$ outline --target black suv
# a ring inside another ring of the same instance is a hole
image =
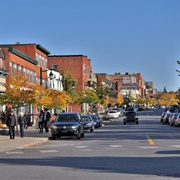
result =
[[[76,136],[77,139],[81,139],[81,137],[84,137],[84,128],[82,122],[81,124],[81,119],[79,114],[77,113],[62,113],[58,114],[51,127],[51,138],[53,139],[60,138],[62,136]]]
[[[127,122],[136,122],[134,123],[138,124],[138,117],[135,111],[131,110],[129,112],[128,110],[125,114],[124,120],[124,124],[125,126]]]

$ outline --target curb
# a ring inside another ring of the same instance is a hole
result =
[[[16,148],[20,149],[24,149],[28,148],[39,145],[45,143],[49,141],[49,138],[46,138],[42,140],[39,140],[35,142],[25,145],[18,147]]]

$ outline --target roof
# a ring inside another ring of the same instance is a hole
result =
[[[28,43],[30,44],[26,43],[28,44],[15,43],[17,44],[0,44],[1,47],[7,47],[16,46],[20,45],[18,46],[29,45],[35,45],[37,49],[38,49],[47,55],[51,53],[50,51],[49,51],[45,48],[39,44],[33,43]]]
[[[49,51],[39,44],[38,45],[37,43],[36,48],[43,52],[47,55],[51,53],[50,51]]]
[[[18,50],[12,47],[9,47],[8,51],[14,54],[15,54],[20,57],[36,65],[38,64],[38,61],[32,58]]]

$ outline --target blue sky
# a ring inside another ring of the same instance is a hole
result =
[[[113,74],[117,72],[124,74],[125,72],[134,73],[140,72],[145,80],[154,82],[155,88],[162,91],[165,85],[168,91],[176,91],[180,86],[180,77],[176,71],[176,69],[180,70],[180,65],[177,64],[177,60],[180,60],[180,0],[28,0],[9,0],[7,1],[1,1],[0,5],[1,9],[0,44],[6,44],[19,42],[22,43],[35,43],[40,44],[51,52],[51,54],[62,55],[74,55],[81,54],[87,56],[91,61],[94,73],[102,73]]]

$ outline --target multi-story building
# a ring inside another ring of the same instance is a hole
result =
[[[114,83],[118,84],[118,88],[117,88],[120,94],[123,94],[125,96],[130,95],[134,98],[136,99],[138,97],[144,97],[144,80],[140,73],[134,74],[135,73],[131,74],[127,73],[123,74],[119,73],[115,73],[114,75],[110,75],[112,83]]]
[[[157,98],[157,93],[158,95],[157,91],[158,90],[154,88],[154,82],[146,81],[145,84],[145,95],[152,98]]]
[[[6,77],[6,81],[9,82],[10,78],[15,74],[24,74],[30,84],[41,84],[46,88],[53,88],[58,90],[62,90],[62,86],[59,81],[61,77],[59,73],[54,71],[48,70],[47,65],[47,56],[51,53],[39,44],[22,44],[16,43],[18,44],[1,44],[0,47],[4,54],[4,58],[3,62],[5,63],[6,69],[9,73]],[[37,109],[31,105],[26,107],[23,111],[29,111],[33,114],[37,114]],[[48,76],[51,75],[51,77]]]
[[[95,81],[96,83],[96,78],[92,71],[91,62],[91,60],[86,57],[88,56],[80,55],[49,55],[48,58],[48,66],[50,69],[54,69],[59,71],[61,75],[62,74],[64,70],[65,72],[67,71],[71,74],[72,78],[73,79],[78,82],[77,83],[75,89],[77,91],[84,91],[88,83],[92,82],[90,81]],[[68,107],[67,111],[81,112],[83,109],[83,105],[81,104],[72,104]]]

